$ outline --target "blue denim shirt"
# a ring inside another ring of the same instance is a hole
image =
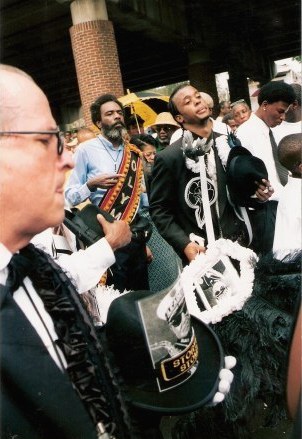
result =
[[[98,205],[103,197],[106,190],[99,188],[92,192],[87,186],[87,181],[94,177],[103,174],[115,174],[115,163],[116,165],[116,169],[118,169],[122,160],[124,147],[122,143],[116,150],[109,141],[99,134],[96,138],[87,141],[78,146],[74,156],[75,166],[70,176],[66,187],[65,194],[66,200],[70,206],[76,206],[89,198],[93,204]]]

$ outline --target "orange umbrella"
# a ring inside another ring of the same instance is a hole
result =
[[[123,104],[126,118],[133,114],[134,116],[139,115],[144,121],[144,126],[147,127],[154,124],[157,114],[167,111],[167,104],[169,100],[169,97],[158,93],[146,93],[144,92],[132,93],[128,90],[127,94],[117,99]]]

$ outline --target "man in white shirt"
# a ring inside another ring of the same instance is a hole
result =
[[[280,140],[284,137],[290,134],[299,133],[301,134],[302,125],[301,124],[301,85],[297,83],[292,83],[294,84],[290,84],[295,94],[296,98],[294,102],[290,106],[287,111],[285,116],[285,120],[279,125],[273,128],[272,130],[277,144],[279,144]]]
[[[272,249],[277,202],[279,198],[280,191],[287,180],[288,171],[279,164],[277,157],[277,146],[272,133],[271,128],[275,127],[280,124],[285,118],[286,113],[289,107],[295,100],[295,95],[292,89],[288,84],[278,81],[272,81],[261,87],[258,97],[259,108],[251,115],[249,119],[240,126],[237,131],[237,136],[240,140],[242,145],[246,148],[255,156],[263,160],[266,166],[268,173],[268,178],[274,190],[274,192],[269,201],[260,208],[256,210],[250,211],[254,237],[260,242],[255,242],[255,250],[261,253],[265,253]]]
[[[104,353],[95,334],[94,329],[78,298],[78,294],[70,280],[48,255],[29,243],[35,234],[61,223],[64,217],[64,191],[65,173],[73,167],[71,154],[65,150],[45,95],[27,74],[13,67],[0,65],[0,83],[2,94],[0,105],[0,212],[0,294],[1,372],[0,429],[2,438],[19,437],[26,439],[44,439],[82,437],[88,439],[97,439],[99,433],[127,431],[124,415],[123,399],[117,399],[119,387],[106,363]],[[109,258],[105,265],[113,260],[112,251],[130,239],[129,226],[121,221],[110,224],[103,218],[99,217],[106,236],[91,251],[98,252],[107,246]]]
[[[301,203],[302,187],[302,164],[301,160],[302,146],[302,142],[301,135],[296,133],[284,137],[279,144],[278,155],[280,161],[290,172],[288,182],[281,192],[277,210],[275,232],[273,246],[273,252],[279,260],[297,250],[301,250],[302,244],[302,207]]]

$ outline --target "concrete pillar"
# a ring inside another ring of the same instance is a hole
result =
[[[228,82],[230,97],[230,101],[234,102],[240,99],[244,99],[250,106],[250,100],[248,84],[248,67],[246,64],[246,59],[252,59],[252,52],[250,49],[243,46],[242,42],[236,43],[233,36],[230,36],[230,41],[227,53],[226,54],[228,61],[229,66],[228,67],[229,78]],[[250,55],[247,58],[247,52]]]
[[[96,97],[104,93],[110,93],[114,94],[118,97],[123,95],[124,91],[121,74],[115,37],[112,22],[108,18],[105,0],[76,0],[71,3],[71,12],[73,25],[70,29],[70,33],[73,53],[78,81],[81,100],[83,108],[83,117],[87,126],[91,126],[90,110],[90,106]]]
[[[228,82],[230,95],[230,102],[234,102],[240,99],[244,99],[251,106],[250,97],[247,76],[244,71],[243,67],[242,65],[240,69],[235,66],[239,63],[235,63],[234,66],[230,66],[229,71],[229,78]]]
[[[218,98],[216,85],[215,78],[215,73],[212,64],[209,60],[207,54],[202,53],[200,49],[199,51],[193,51],[189,52],[188,57],[189,58],[188,73],[190,84],[196,88],[200,91],[207,93],[212,97],[215,103],[218,103]]]

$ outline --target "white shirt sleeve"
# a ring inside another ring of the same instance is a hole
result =
[[[62,254],[58,255],[58,259],[56,261],[70,277],[75,285],[79,293],[83,293],[92,288],[95,287],[105,272],[115,261],[115,256],[106,238],[103,238],[98,241],[86,249],[75,252],[70,255]]]
[[[273,251],[277,259],[281,259],[289,254],[302,248],[302,202],[301,198],[302,192],[302,185],[301,179],[289,177],[287,185],[283,187],[277,209],[274,238],[273,247]]]
[[[84,250],[75,251],[70,254],[57,253],[52,250],[55,245],[54,236],[50,227],[34,237],[31,241],[33,244],[47,252],[67,274],[70,277],[79,293],[83,293],[96,286],[104,273],[115,261],[115,257],[111,247],[105,238],[103,238]]]

